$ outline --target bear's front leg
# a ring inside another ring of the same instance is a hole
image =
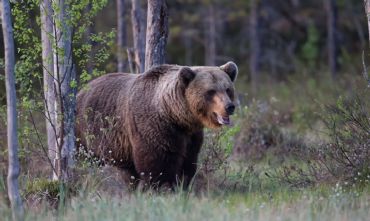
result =
[[[186,148],[186,153],[184,161],[182,168],[183,174],[183,189],[187,189],[191,182],[196,172],[197,168],[197,163],[198,157],[203,141],[203,131],[200,131],[195,133],[191,136]]]
[[[135,150],[141,150],[134,153],[134,158],[135,168],[138,174],[139,174],[140,180],[138,188],[142,190],[146,190],[150,188],[159,189],[168,188],[173,190],[179,181],[179,177],[183,161],[183,157],[179,153],[175,152],[167,151],[162,148],[138,148]]]

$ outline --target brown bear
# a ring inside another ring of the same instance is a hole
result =
[[[203,128],[217,128],[231,123],[229,116],[233,114],[235,108],[234,101],[234,82],[238,73],[238,69],[235,63],[229,62],[219,67],[201,66],[193,66],[189,67],[174,65],[161,65],[150,69],[142,74],[136,74],[114,73],[105,75],[92,81],[77,94],[77,120],[76,133],[79,144],[102,161],[125,170],[133,180],[137,180],[140,186],[148,186],[154,184],[163,185],[172,187],[180,181],[186,188],[197,170],[197,159],[203,140]]]

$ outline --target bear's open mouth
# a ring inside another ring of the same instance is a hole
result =
[[[230,125],[231,123],[230,117],[228,116],[223,116],[214,112],[213,113],[215,117],[215,119],[219,125]]]

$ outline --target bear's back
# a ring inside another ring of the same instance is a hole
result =
[[[93,80],[84,88],[78,93],[77,98],[77,112],[81,114],[83,110],[87,111],[88,109],[108,115],[114,114],[115,110],[117,106],[117,98],[128,97],[124,95],[128,92],[127,88],[131,87],[132,82],[135,78],[135,75],[130,74],[116,73],[107,74]],[[119,101],[122,103],[123,101]]]

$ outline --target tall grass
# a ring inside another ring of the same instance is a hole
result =
[[[115,198],[97,195],[86,198],[72,198],[65,207],[58,210],[52,210],[47,206],[40,206],[36,212],[28,211],[26,220],[52,220],[57,218],[57,220],[75,221],[88,220],[92,221],[109,220],[156,220],[160,221],[175,220],[183,221],[196,220],[252,220],[256,221],[261,220],[290,220],[294,221],[305,220],[368,220],[370,213],[370,200],[369,189],[358,192],[348,192],[338,186],[332,189],[322,189],[298,191],[288,190],[271,194],[234,194],[219,196],[204,194],[197,196],[187,194],[183,192],[172,194],[153,195],[136,193],[123,198]],[[7,207],[0,206],[0,212],[4,221],[11,220],[11,213]]]

